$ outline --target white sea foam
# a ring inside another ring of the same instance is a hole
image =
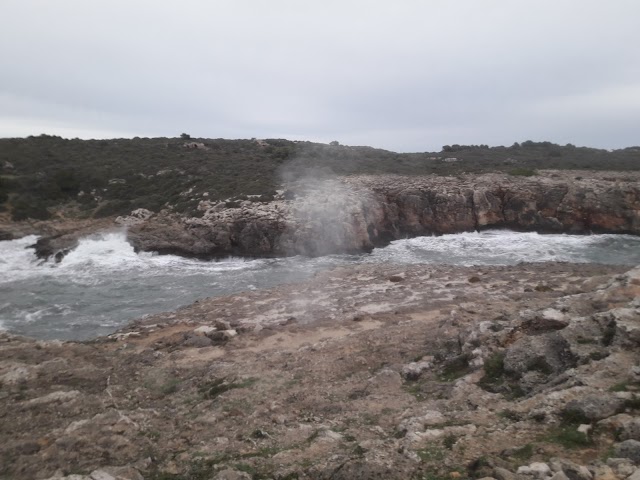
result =
[[[33,249],[28,247],[34,244],[38,237],[30,236],[17,240],[0,242],[0,283],[6,283],[33,278],[53,277],[87,285],[97,284],[103,275],[121,272],[134,271],[138,274],[166,274],[168,269],[183,273],[196,270],[202,272],[222,272],[252,268],[262,261],[233,258],[208,262],[171,255],[159,255],[148,252],[136,254],[133,247],[128,243],[124,232],[109,232],[80,239],[78,246],[65,256],[60,263],[38,260]]]
[[[30,276],[32,271],[37,268],[37,259],[33,249],[27,248],[36,242],[38,237],[33,235],[16,240],[4,241],[0,242],[0,283],[8,282]]]
[[[602,262],[607,263],[632,263],[640,261],[640,238],[626,235],[581,235],[522,233],[500,230],[488,230],[488,231],[415,238],[395,241],[387,248],[375,250],[372,255],[382,261],[391,261],[409,263],[419,262],[464,265],[504,265],[528,262],[562,261],[576,263]]]
[[[0,242],[0,290],[3,296],[0,306],[0,328],[42,338],[59,338],[80,339],[108,333],[131,319],[155,312],[172,310],[201,298],[235,293],[303,280],[319,270],[360,263],[430,263],[462,265],[515,264],[521,262],[557,261],[632,264],[640,264],[640,237],[618,235],[568,236],[504,231],[479,232],[399,240],[385,248],[375,249],[371,254],[355,255],[336,255],[314,258],[297,257],[255,260],[232,258],[220,261],[207,261],[149,253],[136,254],[126,239],[124,232],[112,232],[85,238],[60,263],[39,261],[28,246],[34,244],[38,237],[32,236],[17,240]]]

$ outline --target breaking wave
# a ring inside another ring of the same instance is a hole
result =
[[[479,232],[399,240],[384,248],[376,249],[370,254],[354,255],[334,255],[316,258],[296,257],[276,259],[250,259],[230,258],[218,261],[205,261],[174,256],[149,253],[136,254],[122,231],[86,237],[59,263],[39,261],[30,247],[38,238],[34,236],[0,243],[0,328],[44,339],[85,339],[109,333],[133,319],[147,314],[170,310],[192,303],[199,298],[224,295],[304,280],[320,270],[357,263],[420,263],[466,265],[506,265],[524,262],[561,261],[579,263],[640,264],[640,237],[621,235],[593,235],[589,236],[545,235],[504,231]]]

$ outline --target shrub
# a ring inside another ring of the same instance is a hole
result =
[[[33,197],[21,197],[13,203],[12,212],[12,220],[19,221],[28,219],[45,220],[50,218],[51,214],[44,203],[40,200]]]
[[[525,176],[527,177],[537,175],[537,171],[533,169],[529,168],[520,167],[509,170],[508,173],[513,176]]]
[[[505,356],[504,352],[494,352],[484,361],[484,368],[485,374],[479,381],[478,385],[487,390],[492,391],[494,386],[499,385],[502,381],[504,373],[504,360]]]

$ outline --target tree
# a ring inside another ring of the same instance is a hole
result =
[[[180,138],[183,138],[181,139],[187,140],[191,139],[191,136],[189,134],[185,133],[181,133]]]

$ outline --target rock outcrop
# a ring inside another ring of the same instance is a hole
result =
[[[273,201],[201,203],[202,218],[188,218],[165,211],[133,225],[129,229],[129,241],[138,249],[205,257],[236,255],[249,256],[318,255],[347,252],[366,251],[396,239],[415,236],[453,233],[501,227],[525,231],[581,233],[597,232],[640,234],[640,175],[633,173],[582,174],[548,171],[534,177],[519,177],[500,174],[455,177],[356,176],[330,180],[306,181],[292,184]]]
[[[616,480],[640,478],[640,388],[637,378],[640,356],[633,328],[640,324],[640,268],[582,264],[546,263],[509,266],[459,267],[424,265],[362,265],[320,273],[309,281],[225,297],[204,299],[182,309],[143,317],[115,334],[88,342],[37,341],[0,332],[0,478],[64,480],[217,479],[327,479],[494,478],[498,480]],[[542,276],[554,285],[552,290],[534,291]]]

